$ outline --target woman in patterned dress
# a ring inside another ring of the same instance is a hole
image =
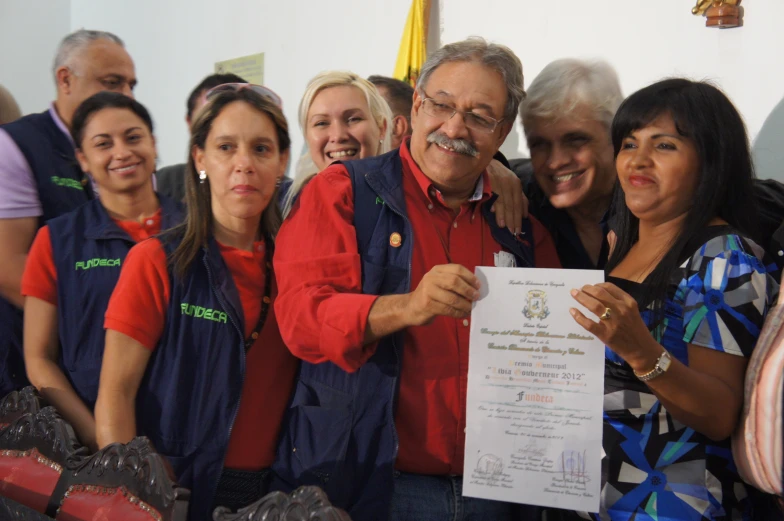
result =
[[[672,78],[647,87],[630,96],[621,106],[611,127],[619,180],[617,241],[607,267],[607,282],[572,291],[574,299],[601,319],[595,323],[575,308],[571,311],[576,321],[606,344],[602,485],[600,513],[550,512],[548,519],[566,519],[683,521],[750,520],[752,515],[747,486],[738,477],[728,439],[736,425],[742,405],[744,370],[768,311],[775,303],[779,287],[758,245],[749,238],[755,231],[754,207],[750,200],[754,174],[743,120],[726,96],[709,84]]]

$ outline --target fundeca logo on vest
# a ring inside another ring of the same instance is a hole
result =
[[[66,187],[80,190],[84,190],[84,187],[82,183],[78,181],[73,179],[60,177],[56,176],[52,176],[50,179],[52,183],[58,186]]]
[[[227,323],[227,313],[217,309],[205,308],[201,306],[189,304],[184,302],[180,304],[182,315],[190,316],[196,318],[214,321],[222,323]]]
[[[94,258],[83,261],[77,261],[75,264],[75,270],[86,270],[97,267],[119,267],[121,264],[121,259],[119,258],[112,259],[100,258]]]

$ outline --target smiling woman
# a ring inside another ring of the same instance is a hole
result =
[[[154,139],[150,130],[151,124],[147,125],[143,118],[130,110],[123,108],[107,108],[84,122],[75,119],[74,132],[75,142],[81,143],[77,158],[84,171],[90,173],[94,181],[106,197],[113,197],[120,193],[134,192],[147,185],[147,193],[152,191],[152,173],[155,169],[156,152]]]
[[[296,169],[295,180],[284,205],[284,215],[288,213],[294,199],[311,177],[335,161],[347,161],[376,156],[388,152],[391,146],[391,124],[393,116],[388,104],[373,84],[351,72],[341,71],[325,71],[316,76],[309,82],[299,106],[299,122],[308,146],[306,153],[300,158]]]
[[[362,90],[352,85],[341,85],[322,90],[314,97],[307,114],[305,133],[311,153],[311,157],[319,168],[323,169],[333,161],[375,156],[381,151],[387,122],[385,119],[381,125],[376,124],[368,108],[367,100]]]
[[[102,92],[89,98],[75,111],[71,135],[78,148],[76,154],[82,169],[90,174],[99,188],[99,197],[73,212],[52,220],[38,232],[28,258],[22,284],[22,292],[26,296],[24,350],[29,379],[74,427],[81,441],[90,447],[96,448],[95,424],[92,413],[97,396],[99,375],[104,345],[103,318],[113,289],[119,277],[121,264],[134,244],[178,223],[181,216],[179,205],[169,200],[156,198],[152,184],[156,153],[152,121],[146,109],[136,101],[119,93]]]
[[[748,492],[739,476],[731,454],[729,437],[736,425],[743,400],[745,368],[767,314],[775,303],[779,288],[761,248],[748,237],[755,231],[751,199],[754,174],[745,129],[740,115],[723,93],[709,84],[673,78],[646,87],[623,102],[611,125],[619,181],[617,242],[607,267],[609,282],[572,291],[574,298],[602,320],[594,322],[575,309],[571,311],[577,323],[606,343],[605,380],[603,490],[600,514],[591,519],[614,520],[627,519],[644,510],[649,517],[662,519],[741,520],[753,518]],[[558,512],[547,519],[585,519],[588,514]]]
[[[308,85],[299,107],[300,124],[308,145],[310,158],[318,171],[322,170],[334,161],[372,157],[390,150],[390,135],[388,131],[392,116],[388,104],[373,85],[354,73],[339,71],[328,71],[315,76]]]

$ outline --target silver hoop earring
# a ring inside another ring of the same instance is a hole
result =
[[[206,172],[205,170],[201,170],[200,172],[199,170],[199,180],[200,184],[203,184],[205,181],[207,177]]]

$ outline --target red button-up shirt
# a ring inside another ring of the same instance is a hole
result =
[[[348,371],[357,370],[373,354],[376,344],[362,345],[369,312],[377,296],[361,294],[361,268],[353,224],[353,192],[349,174],[343,165],[333,165],[314,177],[303,191],[294,210],[279,232],[275,255],[275,271],[279,286],[279,296],[275,304],[283,339],[295,355],[311,363],[330,361]],[[396,468],[409,472],[434,475],[462,474],[465,436],[465,418],[470,320],[438,317],[429,325],[405,329],[396,422],[400,444]],[[487,173],[483,173],[473,197],[456,212],[445,205],[441,196],[410,155],[405,142],[400,148],[405,202],[414,237],[410,288],[415,289],[425,274],[436,265],[458,263],[472,271],[478,266],[494,266],[494,255],[504,250],[493,238],[479,206],[492,195]],[[539,267],[560,267],[551,237],[540,223],[534,222],[536,258]]]

